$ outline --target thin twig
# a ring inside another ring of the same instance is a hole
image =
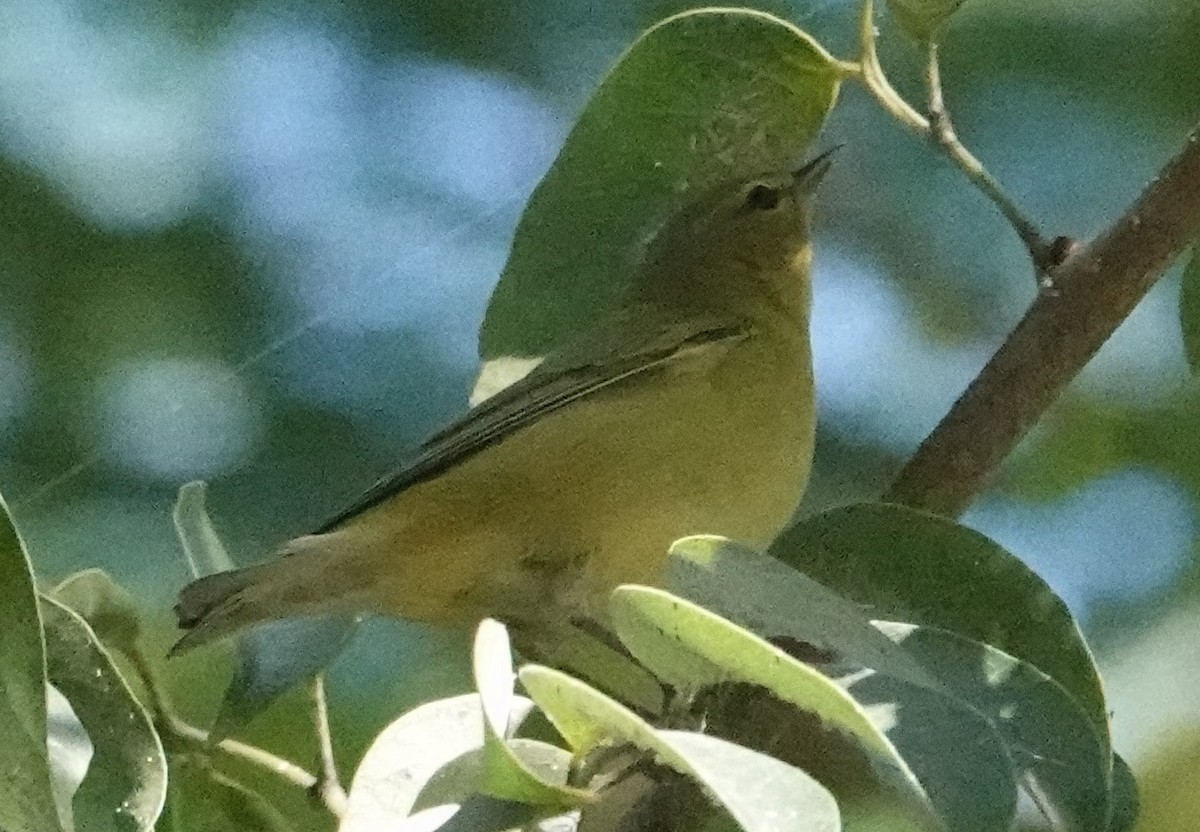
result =
[[[952,516],[960,514],[981,491],[994,471],[1181,252],[1200,236],[1200,127],[1196,125],[1180,152],[1145,189],[1133,205],[1107,230],[1073,252],[1054,272],[1053,289],[1040,294],[1016,328],[898,475],[884,499]]]
[[[181,718],[156,673],[140,650],[134,650],[125,654],[134,670],[142,681],[158,731],[204,754],[210,753],[214,749],[270,772],[291,784],[317,796],[331,814],[338,818],[343,816],[345,809],[345,793],[341,795],[341,801],[327,795],[324,789],[319,789],[321,778],[295,763],[256,746],[229,738],[212,743],[209,733]]]
[[[318,674],[312,682],[313,712],[314,729],[318,744],[319,768],[318,779],[311,790],[334,815],[340,818],[345,814],[348,798],[338,776],[336,761],[332,745],[332,736],[329,723],[324,678],[324,674]]]
[[[974,185],[997,206],[1019,236],[1029,253],[1041,285],[1048,286],[1050,273],[1061,259],[1064,247],[1045,240],[1034,223],[1020,209],[983,165],[958,139],[944,102],[938,62],[938,48],[935,40],[928,41],[926,76],[928,119],[916,111],[891,85],[878,58],[876,46],[877,34],[874,17],[873,0],[863,0],[860,12],[860,54],[857,76],[886,111],[908,128],[928,139],[961,170]],[[845,63],[844,67],[853,68],[853,64]]]
[[[174,716],[159,723],[175,738],[181,740],[197,750],[205,752],[215,749],[273,773],[289,783],[309,792],[316,788],[318,777],[299,765],[256,746],[228,738],[223,739],[214,744],[210,742],[209,733]],[[334,808],[326,805],[330,812],[339,817]]]
[[[926,81],[930,135],[935,143],[1000,210],[1022,240],[1034,264],[1040,286],[1048,286],[1051,272],[1059,264],[1055,260],[1055,249],[1042,235],[1033,221],[1025,215],[978,159],[959,141],[945,104],[941,81],[938,53],[938,42],[931,38],[926,45]]]

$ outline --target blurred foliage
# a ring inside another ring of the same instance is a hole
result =
[[[641,29],[688,3],[629,0],[598,6],[573,0],[522,0],[518,4],[284,0],[135,3],[10,0],[0,17],[0,482],[40,574],[51,579],[94,565],[107,569],[157,616],[187,573],[169,522],[178,484],[200,476],[212,482],[211,512],[236,561],[248,563],[332,513],[465,401],[473,373],[474,335],[524,200],[602,72]],[[947,163],[888,121],[858,89],[847,89],[823,140],[847,144],[823,194],[819,217],[816,343],[823,412],[816,473],[806,511],[873,497],[983,361],[1035,292],[1020,245],[987,204]],[[1200,407],[1187,373],[1172,279],[1155,291],[1001,473],[996,489],[967,519],[1047,575],[1105,652],[1150,639],[1170,609],[1197,605],[1195,510],[1200,497]],[[1200,8],[1190,1],[971,0],[951,21],[942,54],[949,105],[964,139],[1050,232],[1087,237],[1133,197],[1196,118]],[[467,680],[464,637],[379,623],[334,667],[334,729],[344,759],[355,760],[384,723],[415,701],[462,690]],[[1121,713],[1147,705],[1141,697],[1114,701],[1117,745],[1146,777],[1144,830],[1184,828],[1191,786],[1185,751],[1122,747]],[[852,54],[854,3],[754,3],[800,24],[836,55]],[[245,736],[303,761],[312,758],[300,697],[290,696],[253,724]],[[210,713],[225,683],[214,661],[166,667],[182,711]],[[883,60],[904,93],[918,101],[920,54],[884,20]],[[315,828],[321,815],[293,793],[233,764],[228,770],[281,805],[299,828]],[[161,656],[173,637],[164,615],[144,625],[148,654]],[[1104,482],[1129,470],[1118,512],[1102,498]],[[1106,520],[1145,530],[1113,549]],[[1172,662],[1158,677],[1195,676],[1195,668]],[[1200,711],[1179,716],[1195,729]]]

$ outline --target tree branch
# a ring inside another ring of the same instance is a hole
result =
[[[1052,284],[1041,293],[1016,328],[902,470],[883,499],[951,516],[959,515],[984,488],[990,476],[1186,246],[1200,237],[1200,124],[1189,135],[1181,152],[1173,158],[1118,221],[1087,244],[1077,249],[1051,274]]]

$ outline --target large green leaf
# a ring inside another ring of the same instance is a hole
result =
[[[684,691],[731,680],[764,688],[778,699],[818,716],[824,725],[852,736],[883,765],[876,770],[887,777],[899,773],[905,785],[955,831],[998,832],[1009,828],[1016,806],[1016,786],[1009,759],[997,734],[982,716],[932,687],[853,668],[835,675],[799,662],[760,638],[702,608],[655,588],[627,586],[615,590],[610,611],[618,633],[631,652],[659,675]]]
[[[775,558],[718,536],[700,535],[680,539],[672,545],[664,585],[669,590],[768,640],[789,639],[814,647],[826,654],[829,660],[865,667],[921,685],[936,687],[938,683],[910,655],[872,625],[864,609]]]
[[[879,626],[992,724],[1007,747],[1019,782],[1058,828],[1100,831],[1108,826],[1111,810],[1109,779],[1111,754],[1079,704],[1055,681],[1032,666],[991,647],[940,629],[880,621]]]
[[[834,509],[801,522],[788,531],[770,548],[772,554],[851,600],[867,607],[875,618],[910,622],[945,629],[997,648],[1036,667],[1054,679],[1081,704],[1106,746],[1110,747],[1108,720],[1102,686],[1093,657],[1065,603],[1024,563],[985,536],[945,518],[890,504],[860,504]]]
[[[841,75],[837,63],[804,32],[768,14],[742,9],[703,9],[674,16],[649,29],[627,50],[588,103],[554,163],[533,194],[517,230],[509,259],[492,298],[481,332],[481,353],[485,360],[540,355],[614,304],[632,279],[642,248],[659,224],[700,189],[725,179],[782,169],[797,162],[819,130],[835,100]]]
[[[614,700],[582,682],[550,668],[532,665],[521,668],[520,678],[527,691],[572,746],[584,752],[602,745],[628,743],[652,755],[656,761],[692,779],[747,832],[775,832],[787,829],[796,832],[834,832],[840,828],[839,810],[831,794],[805,772],[774,758],[715,737],[683,731],[658,730]]]
[[[52,784],[47,743],[47,695],[43,633],[31,570],[23,545],[9,517],[7,507],[0,498],[0,739],[0,828],[10,832],[60,832],[64,828],[71,828],[70,802],[57,800]]]
[[[1193,373],[1200,373],[1200,246],[1193,248],[1190,259],[1183,273],[1180,295],[1180,314],[1182,333],[1186,357]]]
[[[623,586],[614,591],[609,609],[616,632],[631,653],[663,680],[686,692],[727,680],[745,682],[767,688],[779,698],[817,714],[829,726],[839,728],[859,740],[869,750],[887,758],[905,773],[917,790],[921,787],[883,732],[847,693],[819,672],[794,659],[757,636],[696,605],[658,589],[636,586]]]
[[[152,831],[166,798],[167,766],[164,750],[149,717],[86,622],[75,612],[51,598],[43,598],[42,613],[45,623],[48,678],[68,700],[92,742],[94,749],[91,764],[73,800],[76,827],[92,832]]]

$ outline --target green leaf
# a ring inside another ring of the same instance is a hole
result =
[[[784,829],[800,832],[832,832],[841,828],[838,807],[832,796],[807,773],[766,755],[714,737],[689,732],[657,730],[623,706],[580,681],[549,668],[529,664],[519,671],[522,684],[564,737],[578,750],[587,750],[603,744],[629,743],[654,756],[655,760],[696,781],[715,803],[723,807],[746,832],[773,832]]]
[[[672,545],[664,585],[669,590],[768,640],[784,637],[808,644],[832,655],[838,662],[846,662],[925,686],[938,687],[938,683],[913,658],[872,625],[862,608],[775,558],[718,536],[702,535],[680,539]]]
[[[1017,808],[1018,786],[1012,761],[1006,747],[994,727],[973,708],[951,696],[880,674],[860,673],[837,680],[885,732],[923,786],[931,806],[943,820],[945,827],[956,832],[1006,832],[1012,828]]]
[[[881,629],[925,665],[959,697],[988,719],[1007,747],[1020,783],[1058,829],[1106,829],[1110,813],[1109,774],[1111,759],[1107,747],[1078,703],[1056,681],[1030,665],[991,647],[943,630],[889,622],[879,622]]]
[[[1109,826],[1109,832],[1128,832],[1138,819],[1140,810],[1140,797],[1137,783],[1129,766],[1119,754],[1113,754],[1111,798],[1112,811]]]
[[[484,748],[484,723],[480,697],[476,694],[468,694],[426,703],[406,713],[378,734],[362,759],[350,785],[347,812],[339,832],[369,832],[387,827],[412,813],[422,789],[441,768],[463,755]],[[533,705],[529,700],[517,696],[513,703],[511,714],[514,721],[519,722]]]
[[[655,677],[621,650],[577,626],[565,626],[555,632],[555,638],[539,645],[537,659],[584,680],[631,706],[645,713],[662,714],[664,696],[661,684]]]
[[[875,673],[851,673],[844,679],[828,678],[749,632],[700,607],[656,589],[626,585],[615,590],[610,610],[618,635],[635,656],[663,678],[685,690],[730,680],[760,686],[781,700],[820,717],[824,724],[850,735],[886,766],[876,769],[886,776],[898,772],[904,784],[955,830],[1006,830],[1015,810],[1016,784],[999,738],[983,718],[934,689]]]
[[[935,38],[951,17],[966,0],[888,0],[889,9],[900,27],[911,36],[920,41],[927,41]]]
[[[206,484],[202,481],[192,481],[180,487],[173,511],[173,521],[186,559],[193,577],[198,578],[209,574],[235,569],[234,564],[214,527],[206,510]]]
[[[1193,373],[1200,373],[1200,245],[1192,249],[1191,258],[1183,272],[1180,294],[1180,316],[1183,341],[1186,358]]]
[[[504,830],[530,822],[542,814],[536,807],[508,803],[477,794],[485,777],[484,723],[481,699],[476,693],[431,702],[412,710],[388,726],[376,737],[356,772],[349,791],[348,810],[338,832],[365,832],[396,827],[407,818],[404,830],[436,829],[453,820],[455,829]],[[541,742],[518,739],[507,742],[522,763],[547,781],[565,783],[570,753]],[[509,721],[514,729],[532,709],[531,700],[514,696]]]
[[[483,793],[488,775],[488,755],[486,747],[479,747],[466,752],[438,769],[424,784],[413,806],[415,812],[450,804],[465,805],[472,803],[477,807],[502,803],[507,809],[491,812],[498,822],[509,825],[529,820],[547,813],[545,808],[495,798]],[[571,754],[566,750],[545,742],[524,738],[511,738],[506,740],[506,745],[525,767],[537,774],[540,779],[563,786],[567,781],[571,763]]]
[[[94,747],[77,715],[66,697],[52,685],[47,684],[47,714],[48,734],[47,741],[52,780],[57,802],[70,806],[91,765]]]
[[[699,190],[723,180],[784,168],[799,161],[835,102],[841,75],[836,61],[804,32],[768,14],[744,9],[702,9],[673,16],[646,31],[621,57],[588,103],[554,163],[533,194],[518,226],[509,259],[493,294],[481,332],[481,353],[485,360],[542,355],[601,312],[610,311],[632,280],[643,246],[661,223]],[[498,363],[484,368],[478,389],[504,387]]]
[[[94,745],[90,767],[73,799],[76,824],[81,830],[125,832],[132,829],[151,831],[163,807],[166,795],[167,765],[163,748],[149,718],[86,621],[68,607],[51,598],[42,597],[42,614],[45,624],[48,680],[66,697]]]
[[[140,633],[140,622],[135,603],[129,593],[103,570],[94,568],[81,571],[69,576],[48,593],[52,598],[69,608],[83,618],[105,646],[115,649],[129,656],[138,650],[137,643]]]
[[[860,707],[846,692],[820,673],[793,658],[757,636],[692,603],[655,588],[626,585],[614,590],[609,609],[616,633],[631,653],[663,680],[680,689],[693,692],[703,686],[734,680],[762,686],[782,699],[819,716],[829,726],[839,728],[859,740],[866,749],[885,757],[907,773],[907,766],[894,747]],[[916,778],[909,771],[908,780],[920,792]]]
[[[941,628],[993,646],[1036,667],[1059,683],[1081,704],[1108,749],[1110,742],[1106,707],[1098,669],[1080,631],[1064,602],[1024,563],[985,536],[945,518],[890,504],[860,504],[834,509],[801,522],[783,534],[770,549],[775,556],[851,600],[869,609],[873,617]]]
[[[48,758],[45,659],[43,633],[31,568],[21,540],[11,522],[6,505],[0,498],[0,658],[0,754],[0,828],[10,832],[56,832],[72,828],[70,803],[56,801]]]
[[[218,771],[209,763],[198,758],[185,756],[173,760],[169,799],[159,832],[293,832],[294,827],[275,805],[260,793],[241,782]]]
[[[565,786],[565,776],[561,782],[549,780],[525,764],[508,743],[515,695],[513,689],[515,679],[508,636],[503,624],[486,618],[478,627],[473,650],[473,667],[475,683],[480,696],[484,720],[484,777],[479,790],[492,797],[544,806],[573,807],[590,800],[594,797],[590,792]]]
[[[334,661],[357,632],[359,620],[353,616],[329,614],[286,619],[262,624],[240,635],[237,642],[237,666],[219,709],[211,733],[213,742],[228,736],[251,721],[284,693],[299,684],[311,680]]]

